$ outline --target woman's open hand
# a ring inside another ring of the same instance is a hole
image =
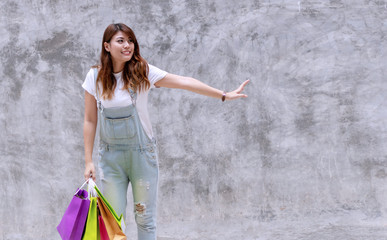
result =
[[[229,92],[226,93],[226,100],[233,100],[241,98],[245,98],[249,97],[247,95],[242,93],[242,92],[244,89],[244,88],[250,80],[247,80],[241,84],[236,90]]]

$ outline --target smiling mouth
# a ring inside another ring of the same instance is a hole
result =
[[[132,53],[129,51],[123,51],[122,53],[126,55],[130,55]]]

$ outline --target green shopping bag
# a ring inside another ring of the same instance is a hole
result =
[[[121,214],[118,218],[118,216],[114,210],[109,203],[102,194],[101,192],[95,184],[94,188],[96,191],[98,195],[101,199],[112,214],[114,218],[120,227],[123,232],[125,232],[125,228],[126,226],[124,220],[123,214]]]
[[[97,197],[90,197],[90,205],[86,223],[86,225],[82,239],[85,240],[100,240],[100,235],[98,217]]]

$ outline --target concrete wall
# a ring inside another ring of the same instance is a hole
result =
[[[90,66],[98,62],[102,34],[107,25],[113,22],[124,22],[133,28],[140,42],[142,55],[152,64],[171,73],[192,76],[220,89],[232,90],[245,79],[252,79],[246,90],[250,98],[226,103],[180,90],[162,89],[152,90],[149,105],[155,132],[159,141],[160,159],[159,209],[160,235],[177,234],[176,239],[254,239],[259,233],[254,224],[273,222],[272,230],[276,221],[289,224],[306,219],[330,219],[351,216],[362,226],[386,224],[387,210],[387,111],[386,107],[387,17],[387,1],[366,0],[296,1],[271,0],[159,1],[86,0],[48,1],[3,0],[0,4],[0,154],[1,216],[0,239],[60,239],[55,230],[74,191],[83,181],[83,91],[81,85]],[[221,234],[225,229],[212,228],[207,232],[200,232],[206,222],[222,223],[237,219],[238,224],[231,225],[236,237]],[[129,232],[135,232],[132,217],[129,213]]]

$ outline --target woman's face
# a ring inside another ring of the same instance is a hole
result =
[[[113,64],[122,64],[128,61],[132,58],[134,51],[134,44],[132,40],[124,33],[120,31],[119,31],[112,37],[109,43],[105,42],[104,45],[106,51],[110,52],[113,62]]]

